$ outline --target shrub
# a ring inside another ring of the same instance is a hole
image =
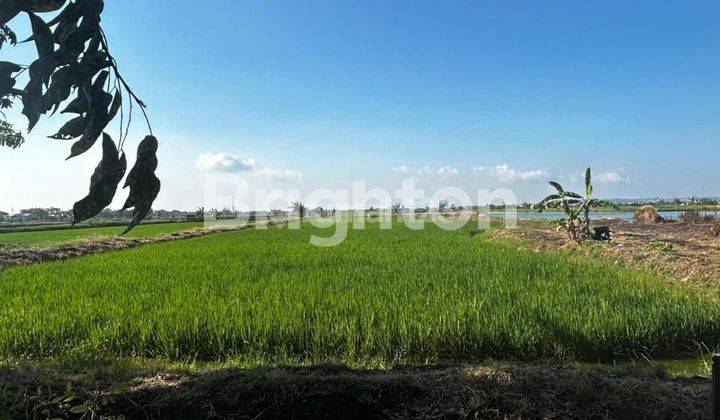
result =
[[[718,221],[717,217],[711,214],[702,214],[698,211],[694,210],[680,212],[679,219],[681,222],[693,224],[704,223],[710,223]]]

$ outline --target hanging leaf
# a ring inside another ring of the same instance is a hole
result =
[[[112,98],[108,93],[104,91],[104,86],[108,79],[109,75],[109,71],[102,71],[97,77],[91,86],[91,88],[88,96],[89,98],[91,108],[99,107],[94,111],[102,111],[99,109],[103,103],[106,109]]]
[[[38,61],[32,63],[29,70],[30,78],[22,93],[22,101],[24,106],[22,112],[27,118],[29,123],[28,132],[32,130],[45,110],[43,100],[43,94],[42,90],[43,80],[37,65]]]
[[[56,11],[60,9],[65,4],[66,0],[22,0],[21,3],[21,7],[23,11],[35,13],[44,13]]]
[[[122,78],[108,49],[100,26],[104,0],[0,0],[0,48],[6,43],[17,44],[17,37],[6,23],[22,12],[27,12],[32,32],[27,41],[35,43],[38,58],[29,65],[27,76],[27,83],[22,90],[17,89],[14,74],[22,71],[21,67],[13,63],[0,61],[0,109],[10,108],[15,98],[20,97],[23,104],[22,112],[28,119],[28,131],[32,130],[42,115],[49,112],[56,113],[75,91],[76,95],[62,112],[78,114],[63,125],[51,138],[60,139],[75,139],[68,159],[83,153],[92,147],[111,121],[122,110],[124,93],[140,107],[151,132],[144,104]],[[103,137],[103,159],[96,169],[91,180],[90,194],[74,206],[75,223],[91,217],[109,204],[126,169],[125,154],[121,155],[108,135]],[[126,204],[135,208],[128,231],[147,215],[160,189],[160,182],[155,175],[157,140],[149,136],[139,149],[134,175],[129,183],[130,195]],[[0,113],[0,145],[18,147],[23,141],[22,134],[13,130],[12,125],[6,122]],[[58,12],[48,23],[36,13]],[[109,84],[109,67],[115,76],[114,85]]]
[[[60,44],[65,40],[67,36],[78,28],[79,21],[82,17],[81,9],[77,7],[77,3],[70,3],[57,17],[48,22],[48,26],[51,27],[57,25],[53,33],[53,37],[56,43]]]
[[[92,147],[111,120],[108,107],[113,99],[112,96],[103,90],[103,86],[107,80],[110,72],[102,71],[88,91],[87,88],[85,94],[89,99],[88,123],[80,140],[73,144],[71,148],[71,153],[66,160],[84,153]]]
[[[52,111],[53,115],[57,110],[63,101],[67,100],[71,93],[75,80],[75,76],[73,73],[73,69],[70,65],[57,70],[53,75],[50,84],[43,97],[43,102],[45,106],[45,111]]]
[[[18,14],[22,11],[18,3],[18,0],[3,0],[0,4],[0,26],[4,26],[8,22],[14,18]]]
[[[38,53],[38,69],[43,79],[46,84],[50,82],[50,78],[55,68],[54,59],[54,43],[51,31],[45,21],[33,13],[27,12],[30,18],[33,35],[35,39],[36,48]]]
[[[16,80],[8,75],[0,74],[0,97],[3,97],[11,93],[14,86],[15,86]]]
[[[49,136],[49,138],[60,140],[69,140],[83,135],[88,124],[88,118],[80,116],[82,117],[77,117],[70,120],[63,125],[55,135]]]
[[[96,32],[96,33],[90,41],[85,51],[85,55],[92,53],[97,53],[101,44],[101,36],[100,32]]]
[[[8,75],[9,76],[13,73],[14,73],[18,72],[22,70],[22,67],[14,63],[5,61],[0,61],[0,74]]]
[[[103,130],[106,125],[103,118],[94,115],[89,117],[88,123],[82,135],[81,139],[74,143],[71,147],[71,154],[65,159],[67,160],[84,153],[92,147],[102,133]]]
[[[130,192],[127,200],[123,207],[123,210],[133,207],[133,216],[129,225],[123,233],[123,235],[127,233],[140,223],[152,209],[152,205],[158,194],[162,184],[155,174],[158,162],[156,154],[158,147],[158,140],[153,136],[146,136],[138,147],[136,163],[131,170],[125,182],[124,188],[130,187]]]
[[[70,113],[83,114],[89,111],[89,104],[85,90],[81,88],[82,89],[78,89],[78,93],[76,98],[68,104],[68,106],[60,113]]]
[[[111,204],[117,189],[118,185],[125,173],[127,164],[126,159],[124,154],[120,155],[115,144],[109,135],[103,134],[103,156],[101,161],[95,170],[91,178],[89,194],[73,206],[73,225],[86,220],[98,214],[104,209]]]

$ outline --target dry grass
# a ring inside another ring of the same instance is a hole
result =
[[[720,240],[717,225],[712,223],[688,223],[676,222],[656,224],[647,224],[619,221],[604,221],[603,224],[609,224],[612,231],[612,241],[608,243],[588,243],[580,245],[569,242],[564,234],[549,227],[524,227],[514,230],[507,229],[490,231],[491,238],[514,241],[518,246],[545,252],[554,252],[561,251],[601,258],[618,265],[648,268],[659,274],[699,287],[720,287]]]
[[[639,376],[547,364],[525,365],[494,363],[485,365],[466,365],[398,368],[389,371],[355,370],[340,367],[225,369],[200,372],[102,367],[77,370],[52,369],[21,364],[0,366],[0,406],[12,417],[68,416],[72,410],[88,415],[124,415],[128,418],[211,418],[483,418],[704,418],[710,415],[710,382],[708,378],[669,379],[653,371]],[[69,399],[69,403],[53,403]]]

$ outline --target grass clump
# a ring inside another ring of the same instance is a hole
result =
[[[143,357],[176,360],[219,360],[236,359],[302,363],[381,361],[385,363],[482,360],[487,357],[530,359],[542,357],[587,360],[621,358],[641,353],[656,356],[676,352],[697,341],[715,345],[720,337],[720,308],[711,300],[669,284],[645,271],[631,271],[566,256],[534,253],[504,247],[469,233],[470,228],[450,233],[429,225],[424,231],[412,231],[397,225],[391,230],[380,230],[376,223],[367,223],[367,230],[353,231],[339,247],[321,248],[309,245],[309,234],[328,234],[305,223],[302,231],[277,228],[225,233],[65,261],[12,268],[0,274],[0,357],[34,356]]]

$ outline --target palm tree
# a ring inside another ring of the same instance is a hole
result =
[[[301,220],[304,219],[307,209],[305,205],[300,201],[295,201],[290,204],[290,209],[291,209],[293,213],[297,214]]]

